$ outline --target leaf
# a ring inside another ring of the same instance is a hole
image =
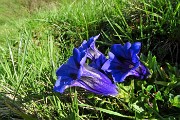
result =
[[[153,87],[152,85],[148,85],[146,89],[147,92],[150,92]]]
[[[153,56],[151,65],[153,66],[151,66],[153,69],[153,71],[156,75],[157,73],[157,68],[158,64],[157,63],[156,58],[157,57]]]
[[[155,99],[158,100],[164,101],[163,100],[163,99],[160,91],[158,91],[155,95]]]
[[[153,107],[154,111],[159,112],[159,109],[157,104],[156,99],[153,99]]]
[[[170,103],[174,103],[173,102],[174,95],[170,93],[169,95],[169,99]]]
[[[180,108],[180,95],[176,95],[178,96],[175,96],[173,102],[173,106]]]
[[[168,76],[163,68],[158,66],[157,69],[159,73],[159,75],[162,77],[160,78],[167,79],[168,79]]]
[[[164,86],[168,86],[168,82],[162,81],[156,81],[153,83]]]
[[[139,113],[144,112],[144,109],[136,104],[139,102],[137,100],[136,102],[132,104],[132,106],[135,110],[138,114]]]

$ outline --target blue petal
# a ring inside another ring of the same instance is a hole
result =
[[[98,35],[94,37],[91,37],[88,41],[84,41],[79,48],[78,48],[80,52],[85,51],[86,51],[87,57],[91,59],[95,59],[99,57],[102,53],[97,49],[95,45],[95,41],[98,39],[99,35]]]
[[[111,63],[114,59],[114,63],[120,64],[118,63],[120,62],[116,59],[114,54],[110,52],[109,53],[109,59],[107,59],[105,63],[103,65],[101,69],[105,71],[110,72],[112,70],[108,68],[110,67],[111,65],[112,67]]]
[[[66,64],[71,65],[71,67],[76,68],[78,68],[74,60],[74,57],[72,55],[68,60]]]
[[[134,42],[136,43],[132,44],[131,49],[132,49],[131,53],[132,51],[132,54],[138,54],[140,51],[141,47],[141,43],[139,42]]]
[[[132,62],[136,63],[137,62],[139,61],[139,57],[136,55],[140,52],[141,44],[140,42],[136,42],[133,44],[132,45],[130,50],[132,58]]]
[[[99,94],[107,96],[107,95],[116,96],[118,94],[117,87],[108,77],[96,69],[93,68],[89,66],[85,65],[84,68],[83,73],[80,80],[80,84],[84,86],[82,87],[88,90],[97,94]]]
[[[103,65],[101,69],[104,71],[111,72],[111,70],[109,69],[111,61],[111,60],[108,59]]]
[[[129,72],[123,73],[125,72],[121,72],[117,70],[116,72],[115,69],[112,73],[112,76],[115,82],[123,82],[128,75],[129,77]]]
[[[144,79],[149,78],[147,77],[151,74],[150,73],[147,67],[141,62],[140,63],[140,64],[136,69],[131,71],[131,75],[139,79]]]
[[[74,48],[73,53],[73,57],[77,67],[80,68],[76,71],[78,71],[77,75],[77,79],[81,77],[79,76],[81,76],[83,71],[82,72],[82,67],[85,63],[86,61],[86,57],[87,59],[85,51],[81,51],[80,53],[79,49]]]
[[[139,64],[140,63],[134,63],[130,60],[126,59],[121,60],[123,59],[118,59],[115,55],[114,57],[111,61],[110,59],[110,65],[108,69],[113,70],[118,70],[122,72],[127,72],[131,70],[136,68]]]
[[[130,42],[126,42],[124,46],[124,48],[126,51],[127,53],[127,49],[128,51],[131,47],[131,43]]]
[[[60,68],[58,68],[57,72],[56,70],[56,76],[70,76],[72,74],[77,74],[78,72],[78,68],[75,66],[70,65],[72,64],[62,64],[64,65],[60,66]]]
[[[85,51],[88,47],[87,41],[85,39],[79,48],[78,48],[80,52]]]
[[[76,48],[74,48],[73,51],[73,57],[75,62],[77,66],[83,65],[84,64],[86,60],[86,56],[85,52],[81,52]]]
[[[122,45],[120,44],[115,44],[112,46],[110,51],[115,55],[125,57],[125,53],[124,55],[125,52]]]
[[[115,44],[111,47],[111,51],[115,56],[116,54],[116,58],[117,57],[120,59],[125,59],[123,58],[130,59],[131,59],[131,54],[129,50],[129,49],[131,45],[128,41],[123,47],[121,44]]]
[[[83,88],[87,90],[100,95],[109,96],[116,96],[118,93],[116,85],[111,83],[112,84],[107,84],[102,81],[98,79],[93,77],[86,76],[84,77],[81,78],[81,81],[78,82],[82,85]]]
[[[125,57],[124,55],[124,57],[128,59],[131,59],[131,52],[130,51],[131,47],[131,43],[129,42],[125,43],[125,44],[123,48]]]
[[[64,92],[64,90],[70,86],[72,81],[73,81],[70,77],[64,76],[60,77],[59,77],[55,84],[54,89],[54,91],[62,93]]]
[[[105,56],[103,54],[98,57],[100,58],[94,59],[93,59],[92,63],[91,63],[88,65],[98,70],[102,70],[101,69],[103,65],[106,61],[107,60]]]
[[[125,78],[130,75],[130,71],[134,70],[135,69],[136,69],[139,64],[132,64],[126,61],[126,62],[121,63],[120,60],[118,63],[117,61],[115,62],[113,61],[115,60],[111,61],[109,68],[109,70],[110,70],[112,75],[115,82],[120,82],[124,81]]]

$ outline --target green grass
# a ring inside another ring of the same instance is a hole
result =
[[[178,57],[180,52],[178,48],[179,42],[179,37],[180,17],[179,12],[180,2],[177,0],[144,1],[103,0],[93,1],[89,0],[85,1],[52,1],[48,4],[43,1],[30,9],[28,2],[18,1],[18,2],[19,7],[15,4],[11,3],[15,11],[11,16],[5,17],[12,9],[5,7],[5,3],[1,5],[0,13],[7,11],[3,17],[0,17],[2,35],[0,36],[2,40],[0,50],[1,54],[0,59],[0,104],[0,112],[0,119],[22,118],[27,119],[115,119],[171,119],[180,118],[179,109],[180,111],[180,73],[178,63]],[[69,57],[72,53],[73,48],[79,46],[83,40],[96,35],[101,33],[100,37],[97,41],[97,45],[100,50],[107,54],[105,50],[115,43],[121,43],[139,41],[143,43],[141,53],[141,60],[147,65],[151,72],[151,76],[146,80],[140,80],[128,78],[127,81],[118,85],[120,94],[116,97],[106,97],[93,94],[78,88],[73,88],[66,90],[65,94],[56,93],[52,90],[56,79],[55,71],[62,64],[66,62]],[[25,15],[20,16],[14,14],[20,11]]]

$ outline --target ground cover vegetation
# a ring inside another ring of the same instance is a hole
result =
[[[180,4],[179,0],[135,0],[128,0],[70,0],[65,1],[57,0],[30,0],[26,1],[20,0],[16,0],[9,2],[2,0],[0,6],[0,38],[0,103],[0,119],[58,119],[136,119],[176,119],[180,118],[179,109],[180,111],[180,72],[179,59],[180,53],[179,49],[180,43],[180,9]],[[60,65],[64,64],[72,54],[74,48],[80,46],[81,42],[99,34],[101,34],[96,42],[96,47],[103,53],[107,55],[112,44],[124,44],[127,42],[142,42],[141,51],[139,55],[142,62],[150,70],[150,76],[144,80],[137,79],[133,77],[128,77],[124,82],[117,84],[120,93],[115,97],[98,95],[77,87],[67,88],[63,94],[53,91],[54,84],[57,79],[56,72]]]

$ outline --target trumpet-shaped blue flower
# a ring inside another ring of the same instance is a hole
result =
[[[141,63],[137,54],[139,53],[141,47],[141,43],[139,42],[135,42],[135,43],[131,45],[132,44],[128,42],[123,46],[120,44],[115,44],[111,47],[111,51],[109,53],[109,58],[102,67],[102,69],[111,73],[113,78],[115,82],[123,82],[126,77],[132,75],[139,78],[144,78],[148,73],[148,71],[146,67]]]
[[[76,86],[81,87],[94,93],[107,96],[107,95],[116,96],[118,93],[116,85],[105,75],[96,69],[87,65],[85,63],[87,55],[85,51],[81,50],[75,48],[73,51],[73,56],[70,57],[66,64],[64,64],[57,70],[56,74],[58,77],[58,79],[55,84],[54,89],[54,90],[58,92],[63,93],[65,89],[71,87]]]

